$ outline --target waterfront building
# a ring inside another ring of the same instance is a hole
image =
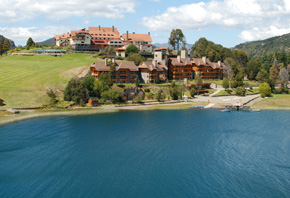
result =
[[[192,63],[186,53],[182,51],[181,55],[178,55],[177,58],[172,58],[172,57],[168,59],[168,75],[169,79],[174,80],[184,80],[185,78],[190,79],[192,79]]]
[[[223,77],[223,70],[227,68],[226,67],[225,64],[220,61],[216,62],[212,62],[208,59],[205,57],[201,57],[203,58],[194,58],[190,61],[192,61],[192,63],[193,79],[197,72],[200,72],[202,79],[222,79]]]
[[[105,61],[96,61],[90,66],[90,70],[93,76],[97,79],[99,79],[100,75],[103,73],[111,73],[110,66],[111,64],[115,64],[115,66],[116,70],[115,75],[111,75],[111,79],[112,79],[114,83],[134,83],[135,79],[138,74],[138,68],[133,61],[116,61],[114,58],[110,60],[106,58]]]
[[[143,62],[138,66],[142,79],[142,80],[144,83],[148,83],[165,82],[167,79],[167,72],[168,68],[164,65],[156,60],[151,61],[147,61]]]
[[[125,89],[124,92],[122,99],[125,100],[132,100],[139,95],[141,96],[144,101],[145,96],[145,92],[142,89],[136,88],[132,89]]]

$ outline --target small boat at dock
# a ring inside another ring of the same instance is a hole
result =
[[[222,109],[221,112],[231,112],[232,110],[233,109],[229,109],[225,108],[226,109]]]

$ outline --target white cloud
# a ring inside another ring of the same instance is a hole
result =
[[[177,7],[169,7],[163,14],[156,16],[143,18],[143,25],[147,27],[152,31],[171,31],[171,29],[180,28],[184,30],[200,30],[214,26],[229,28],[235,28],[243,30],[239,37],[245,40],[252,40],[266,38],[270,36],[280,35],[289,32],[290,16],[290,0],[223,0],[219,1],[215,0],[210,0],[212,1],[188,4]]]
[[[70,28],[66,27],[56,27],[50,26],[48,27],[39,28],[35,27],[31,27],[27,28],[23,27],[7,27],[1,28],[0,26],[0,35],[2,35],[16,42],[16,45],[20,44],[25,45],[26,42],[29,37],[32,37],[35,42],[40,42],[52,37],[56,35],[57,34],[61,34],[66,32],[70,32]]]
[[[123,18],[125,13],[134,13],[135,4],[135,0],[110,0],[102,1],[80,0],[61,0],[63,1],[55,0],[8,0],[0,0],[0,22],[13,22],[21,20],[29,19],[43,15],[48,18],[56,20],[59,20],[73,16],[82,17],[96,17],[117,18]]]

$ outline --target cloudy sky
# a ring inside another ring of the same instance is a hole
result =
[[[172,29],[181,28],[186,36],[187,43],[194,44],[201,36],[227,47],[232,47],[242,42],[263,39],[284,34],[290,32],[290,0],[205,0],[203,1],[197,0],[88,0],[0,0],[0,34],[15,41],[17,45],[24,45],[30,36],[37,42],[53,37],[58,34],[99,25],[107,27],[116,26],[121,34],[127,32],[146,33],[151,32],[153,43],[166,43]]]

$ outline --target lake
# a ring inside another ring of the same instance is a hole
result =
[[[194,110],[141,111],[132,111],[84,116],[60,117],[51,117],[28,120],[11,124],[0,126],[0,197],[105,197],[165,197],[286,197],[290,197],[290,111],[234,112],[229,113],[216,110]]]

